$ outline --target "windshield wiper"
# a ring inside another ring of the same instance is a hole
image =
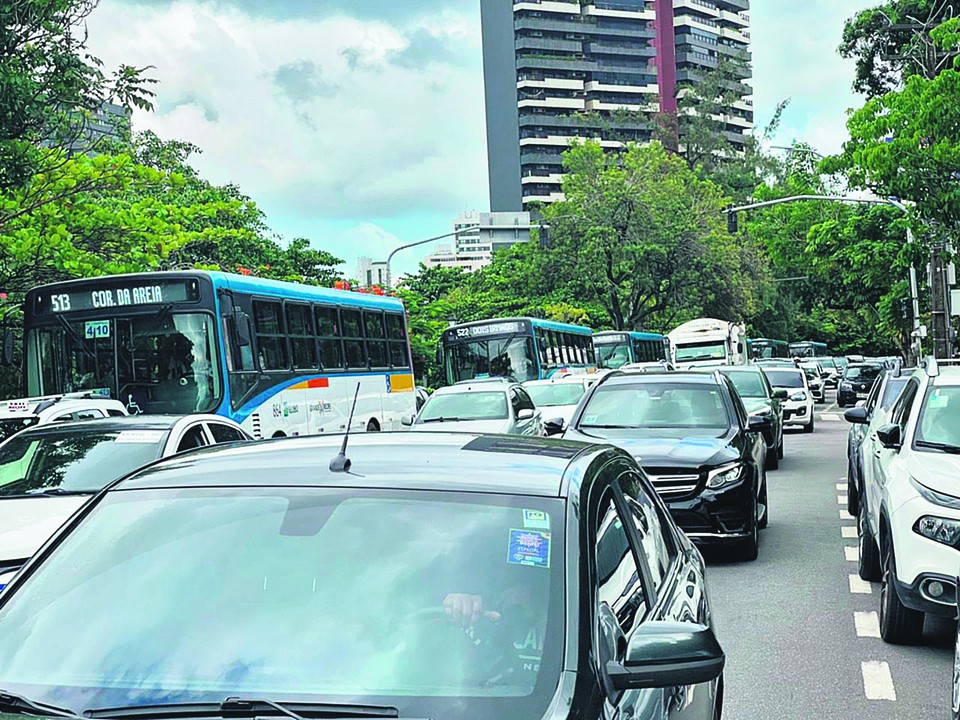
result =
[[[960,454],[960,446],[944,443],[922,440],[917,440],[915,444],[919,447],[939,450],[945,453],[954,454]]]
[[[454,422],[462,420],[458,417],[442,417],[431,418],[420,421],[424,423],[449,422]]]
[[[144,720],[151,718],[167,720],[179,718],[208,717],[233,718],[255,718],[265,716],[279,716],[297,720],[315,719],[330,720],[352,720],[358,718],[399,718],[399,711],[395,707],[375,705],[304,702],[288,702],[254,698],[248,699],[232,697],[220,703],[177,703],[150,705],[142,705],[86,710],[83,716],[99,720],[125,720],[129,718]]]
[[[0,711],[11,714],[20,714],[46,717],[81,718],[78,714],[68,709],[31,700],[23,696],[0,690]]]
[[[631,426],[608,424],[582,424],[578,427],[582,428],[595,429],[632,429],[638,426]]]
[[[90,490],[70,490],[58,487],[54,487],[41,490],[33,491],[25,494],[32,496],[37,496],[37,495],[54,497],[59,496],[67,496],[90,495],[95,494],[96,491]]]

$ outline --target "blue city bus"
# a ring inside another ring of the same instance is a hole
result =
[[[532,318],[507,318],[466,323],[446,328],[441,339],[442,357],[446,380],[450,384],[466,380],[490,377],[508,377],[520,382],[548,378],[560,372],[596,372],[596,367],[590,329],[580,326]]]
[[[788,342],[784,341],[766,338],[747,339],[749,356],[751,360],[767,359],[786,358],[790,358]]]
[[[634,363],[670,361],[669,340],[662,335],[652,333],[619,331],[602,331],[593,334],[593,342],[599,367],[606,369],[618,369],[628,364]]]
[[[789,344],[789,351],[790,357],[810,358],[827,356],[827,344],[825,343],[810,341],[797,341]]]
[[[345,431],[355,392],[359,384],[354,430],[401,429],[401,418],[416,411],[413,374],[404,307],[397,299],[217,272],[185,271],[99,277],[37,287],[27,294],[24,309],[26,391],[30,397],[87,390],[122,401],[131,413],[162,414],[213,413],[232,418],[257,438]]]

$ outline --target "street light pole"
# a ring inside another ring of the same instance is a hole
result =
[[[887,205],[897,208],[907,216],[910,210],[896,198],[881,199],[859,198],[848,196],[814,195],[799,195],[735,207],[727,208],[724,212],[728,214],[787,203],[801,201],[826,201],[844,203],[883,205]],[[919,295],[917,272],[913,262],[911,262],[909,272],[911,301],[912,305],[914,350],[919,361],[922,351],[920,332]],[[912,229],[908,224],[906,237],[908,246],[914,243],[914,239]]]
[[[386,261],[386,284],[388,288],[392,288],[391,266],[391,262],[395,254],[403,250],[415,247],[451,237],[459,236],[480,228],[480,224],[467,226],[452,232],[399,246],[390,252]]]

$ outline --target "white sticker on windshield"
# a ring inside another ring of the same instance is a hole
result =
[[[590,425],[596,423],[598,416],[596,415],[591,415],[583,417],[583,424]]]
[[[164,434],[163,431],[121,431],[114,442],[119,443],[152,444],[158,444],[162,439]]]
[[[948,408],[950,395],[942,394],[938,388],[930,397],[928,404],[929,407],[935,409],[944,409]]]

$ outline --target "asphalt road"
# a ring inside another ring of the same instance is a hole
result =
[[[759,560],[752,563],[729,562],[718,552],[707,554],[709,588],[721,643],[727,653],[725,719],[734,720],[838,718],[872,720],[890,718],[949,719],[954,629],[952,623],[927,619],[923,644],[917,647],[888,646],[878,636],[879,585],[856,581],[856,536],[845,537],[843,528],[855,528],[855,522],[845,514],[845,488],[847,424],[834,404],[818,406],[816,431],[811,436],[790,430],[785,440],[785,457],[780,470],[769,473],[770,526],[762,534]]]

